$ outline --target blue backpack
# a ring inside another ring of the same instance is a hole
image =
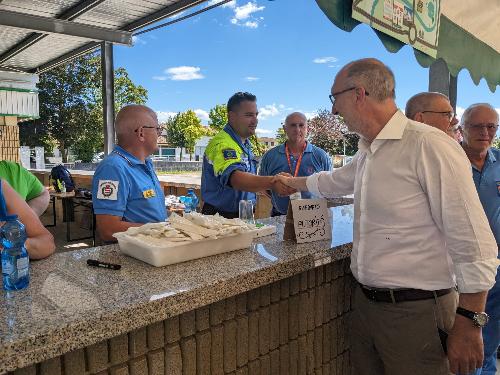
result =
[[[54,187],[57,192],[61,192],[62,181],[64,183],[66,188],[66,192],[72,192],[75,188],[75,184],[69,171],[64,165],[60,164],[55,166],[51,169],[50,178]]]

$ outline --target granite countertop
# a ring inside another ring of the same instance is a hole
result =
[[[349,205],[330,208],[333,215],[332,239],[305,244],[298,244],[292,241],[283,241],[284,217],[267,219],[268,223],[277,224],[277,234],[256,239],[250,248],[159,268],[121,254],[117,245],[98,247],[56,254],[47,259],[31,263],[31,281],[28,289],[15,292],[1,292],[0,319],[0,374],[54,357],[75,349],[81,348],[167,318],[273,282],[321,265],[349,256],[352,245],[353,206]],[[86,260],[90,258],[121,264],[123,269],[116,271],[86,266]]]

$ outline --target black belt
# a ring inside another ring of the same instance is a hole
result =
[[[366,297],[371,300],[377,302],[396,303],[408,301],[415,301],[435,298],[443,296],[452,292],[453,288],[431,291],[416,289],[397,289],[393,290],[372,288],[359,284],[360,287]]]

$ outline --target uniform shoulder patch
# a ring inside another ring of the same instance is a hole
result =
[[[237,154],[235,149],[223,149],[222,151],[224,159],[227,160],[233,159],[237,159]]]
[[[112,200],[117,200],[117,196],[119,184],[119,181],[107,180],[99,180],[98,186],[97,199]]]

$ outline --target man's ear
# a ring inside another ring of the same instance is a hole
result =
[[[421,112],[417,112],[414,117],[413,120],[423,123],[424,123],[423,118],[423,113]]]

